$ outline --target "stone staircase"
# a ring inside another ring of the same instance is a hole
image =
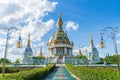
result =
[[[60,56],[58,59],[57,64],[63,64],[63,57]]]

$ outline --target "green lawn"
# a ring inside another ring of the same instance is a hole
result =
[[[117,70],[117,69],[109,67],[91,67],[87,66],[89,67],[85,66],[87,67],[83,66],[85,67],[81,66],[83,67],[79,66],[77,67],[70,64],[66,64],[66,66],[68,69],[69,70],[75,75],[79,78],[81,79],[79,80],[120,80],[120,75],[118,71]]]

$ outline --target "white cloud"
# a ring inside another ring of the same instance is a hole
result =
[[[119,44],[120,44],[120,40],[117,40],[116,43]]]
[[[119,33],[115,36],[118,38],[120,38],[120,33]]]
[[[22,40],[23,46],[22,44],[23,50],[22,48],[20,52],[18,48],[17,50],[17,46],[18,34],[14,35],[12,33],[12,35],[9,41],[8,48],[8,58],[12,60],[14,60],[21,57],[21,53],[23,52],[25,47],[26,47],[28,35],[30,32],[31,36],[31,42],[33,47],[35,46],[39,46],[39,45],[44,43],[45,42],[41,41],[41,37],[43,37],[46,33],[52,29],[54,25],[54,20],[52,19],[47,20],[49,21],[43,22],[42,19],[49,14],[47,13],[49,12],[53,12],[57,4],[57,2],[51,2],[47,0],[26,0],[28,1],[22,0],[1,0],[0,3],[0,28],[3,28],[8,27],[8,28],[12,26],[12,27],[16,26],[19,27],[17,28],[22,27],[21,36],[22,34]],[[6,38],[6,34],[3,30],[1,33],[0,31],[0,46],[1,54],[0,58],[3,57],[5,48]],[[37,42],[36,43],[36,44],[33,43]]]
[[[89,47],[87,46],[83,46],[85,47],[80,47],[82,54],[85,55],[89,53]],[[75,49],[74,51],[73,49],[73,53],[76,55],[79,55],[78,50],[79,52],[79,49]]]
[[[46,0],[30,0],[26,1],[22,0],[18,0],[12,1],[14,0],[8,0],[8,2],[3,2],[5,1],[0,2],[1,6],[0,20],[1,24],[6,24],[4,23],[11,25],[18,25],[23,22],[26,23],[30,21],[38,19],[43,17],[46,16],[46,13],[51,12],[53,11],[57,3],[58,2],[50,2]]]
[[[71,29],[76,30],[78,29],[79,24],[73,22],[73,21],[70,21],[66,22],[66,29],[69,30]]]

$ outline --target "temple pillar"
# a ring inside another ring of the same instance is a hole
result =
[[[64,54],[67,54],[67,49],[68,48],[64,47]]]
[[[54,48],[54,56],[56,53],[56,48]]]
[[[72,54],[72,47],[71,49],[71,56]]]

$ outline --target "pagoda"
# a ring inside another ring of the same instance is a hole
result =
[[[23,54],[23,64],[33,64],[33,51],[30,45],[30,33],[28,36],[27,46]]]
[[[61,16],[60,14],[57,22],[58,27],[56,31],[53,35],[52,38],[51,37],[48,43],[47,42],[49,56],[52,57],[58,57],[58,59],[63,59],[63,57],[68,57],[73,56],[73,54],[72,50],[74,45],[73,42],[70,41],[68,37],[67,32],[64,32],[63,27],[62,28],[63,22]]]

